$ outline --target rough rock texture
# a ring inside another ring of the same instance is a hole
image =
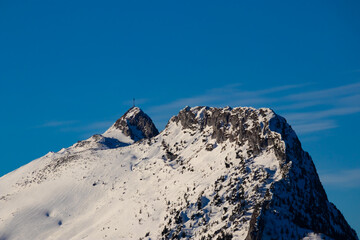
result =
[[[136,141],[137,141],[143,138],[150,138],[155,136],[159,133],[157,129],[148,115],[143,112],[140,108],[136,107],[132,107],[120,118],[116,121],[113,127],[120,130],[127,136],[129,136]]]
[[[262,198],[256,200],[252,205],[253,211],[246,240],[255,239],[297,239],[301,233],[302,229],[309,229],[317,233],[321,233],[334,239],[358,239],[354,230],[349,226],[341,213],[333,204],[328,201],[327,196],[323,188],[310,155],[302,149],[301,144],[295,133],[285,119],[268,109],[236,108],[220,108],[198,107],[194,108],[186,107],[176,116],[170,120],[181,124],[183,128],[202,132],[207,128],[211,128],[211,138],[215,139],[218,144],[227,141],[236,143],[238,150],[246,143],[248,159],[254,158],[264,151],[274,151],[280,166],[281,179],[272,183]],[[238,204],[242,201],[237,201],[239,208],[243,208],[243,204]],[[270,111],[273,116],[267,121]],[[211,150],[212,146],[207,145],[206,149]],[[257,192],[265,191],[260,187]],[[296,231],[289,234],[289,229]],[[237,214],[244,214],[240,210]],[[266,181],[267,176],[261,181]]]
[[[127,146],[135,142],[145,138],[150,138],[155,136],[159,133],[157,129],[152,121],[149,116],[144,113],[140,108],[136,107],[132,107],[109,128],[105,133],[101,134],[96,134],[88,139],[76,143],[73,147],[79,150],[94,149],[102,150],[106,149],[110,149]]]
[[[239,108],[186,107],[170,120],[165,129],[159,134],[149,117],[137,108],[132,108],[102,135],[97,135],[56,153],[50,153],[0,178],[0,239],[147,239],[213,239],[217,240],[226,239],[317,239],[354,240],[359,239],[339,211],[327,198],[311,158],[303,149],[295,133],[285,120],[269,109]],[[137,141],[145,137],[147,141]]]

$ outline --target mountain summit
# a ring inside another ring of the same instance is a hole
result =
[[[131,138],[135,142],[141,139],[146,138],[150,138],[155,136],[159,133],[157,129],[148,115],[143,112],[140,108],[136,107],[132,107],[107,130],[103,135],[106,136],[113,136],[117,137],[119,133],[123,134],[126,136]]]
[[[248,240],[263,239],[341,239],[358,240],[355,231],[350,227],[341,213],[327,198],[310,155],[302,149],[300,141],[286,120],[267,108],[256,109],[245,107],[230,108],[196,107],[186,107],[170,120],[164,130],[159,134],[149,117],[138,108],[132,108],[103,134],[99,134],[56,153],[50,153],[0,178],[0,239],[197,239],[244,239]]]
[[[109,128],[105,133],[101,134],[96,134],[86,140],[77,142],[73,147],[68,149],[78,151],[86,150],[90,148],[95,149],[105,149],[121,147],[129,145],[140,140],[144,138],[150,138],[155,136],[159,133],[157,129],[149,116],[143,112],[140,108],[136,107],[132,107]]]

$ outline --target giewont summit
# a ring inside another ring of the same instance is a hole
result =
[[[228,108],[198,107],[182,109],[177,116],[172,117],[164,130],[159,133],[149,116],[137,107],[132,107],[104,133],[95,135],[56,153],[50,153],[0,178],[0,239],[168,239],[190,239],[209,240],[242,239],[246,240],[269,239],[341,239],[358,240],[356,233],[348,224],[342,214],[327,198],[310,155],[302,149],[300,141],[286,120],[267,108],[256,109],[246,107]]]

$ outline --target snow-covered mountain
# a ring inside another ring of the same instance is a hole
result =
[[[310,156],[303,150],[295,133],[285,120],[271,110],[242,107],[235,108],[187,107],[171,118],[165,129],[160,134],[149,117],[136,107],[131,109],[103,134],[99,134],[56,153],[52,152],[0,178],[0,239],[199,239],[358,239],[356,234],[347,223],[340,211],[328,200]]]

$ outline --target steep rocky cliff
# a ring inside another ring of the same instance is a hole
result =
[[[269,109],[258,109],[243,107],[234,108],[186,107],[170,120],[165,129],[159,134],[149,117],[138,108],[132,108],[105,133],[80,142],[57,153],[50,153],[0,178],[0,239],[359,239],[340,212],[328,199],[319,179],[312,159],[303,149],[296,135],[286,120]]]

